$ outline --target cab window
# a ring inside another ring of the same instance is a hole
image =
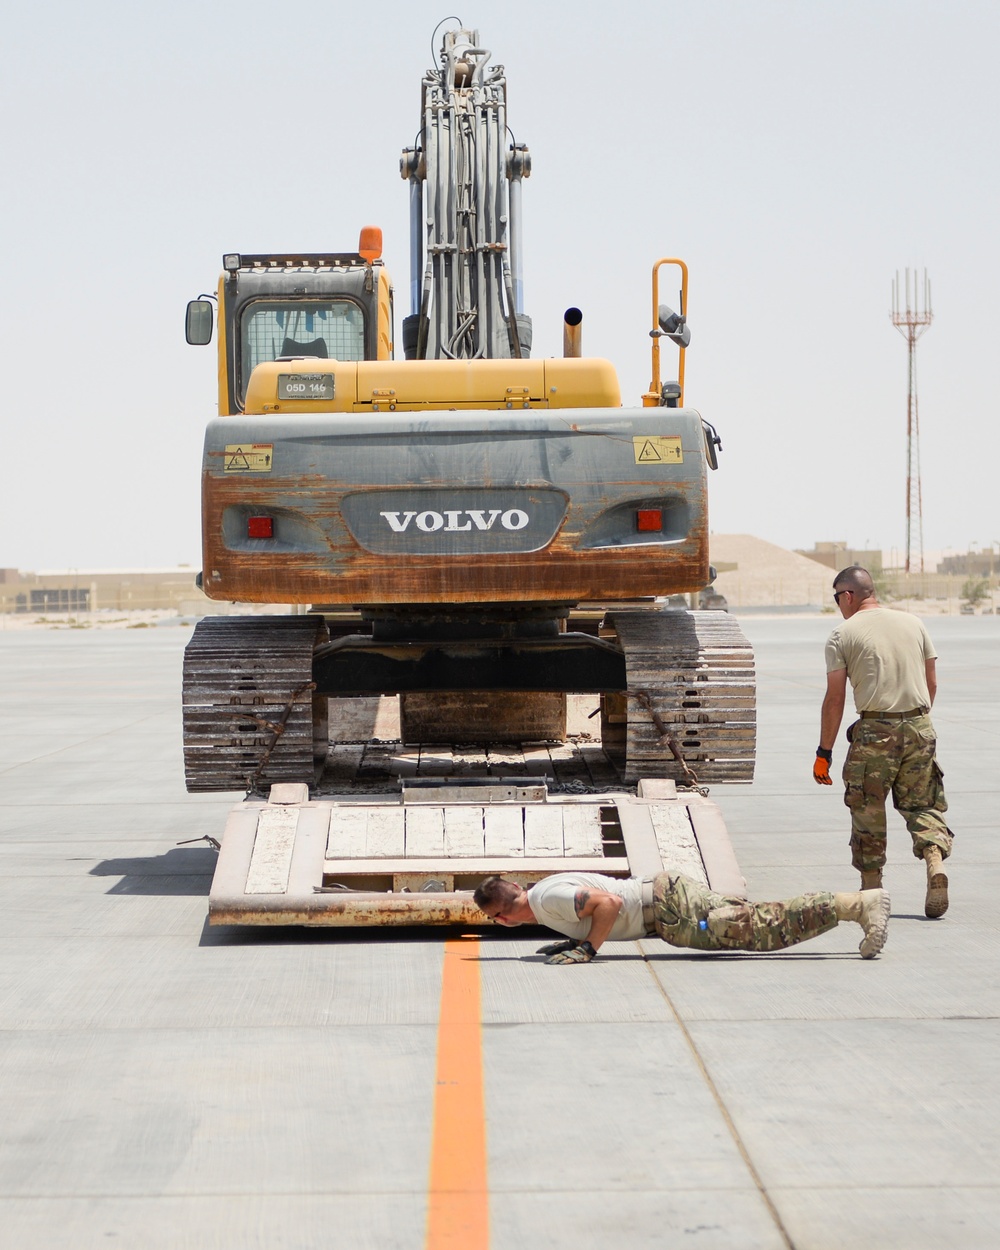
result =
[[[347,361],[363,361],[365,353],[364,314],[360,306],[348,300],[301,302],[255,301],[244,311],[241,320],[241,396],[245,394],[251,372],[260,363],[275,360],[283,356],[300,356]]]

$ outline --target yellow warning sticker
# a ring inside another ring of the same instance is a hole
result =
[[[679,464],[683,462],[681,436],[633,436],[635,464]]]
[[[272,468],[273,452],[273,444],[229,444],[225,448],[224,473],[253,473],[270,472]]]

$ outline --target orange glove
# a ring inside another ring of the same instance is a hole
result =
[[[827,751],[818,747],[813,769],[813,775],[814,779],[818,784],[825,785],[832,785],[829,768],[832,761],[832,751]]]

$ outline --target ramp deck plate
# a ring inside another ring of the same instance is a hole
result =
[[[273,786],[269,800],[247,799],[230,812],[210,895],[209,912],[211,924],[335,925],[482,924],[485,920],[472,901],[472,890],[488,874],[503,873],[525,885],[559,871],[593,871],[615,876],[651,876],[666,870],[681,871],[728,895],[744,895],[745,887],[717,804],[700,792],[678,791],[670,780],[640,780],[636,792],[600,784],[612,771],[599,748],[583,750],[576,746],[546,748],[547,768],[529,771],[530,751],[478,752],[482,759],[472,766],[461,752],[438,749],[425,761],[437,774],[422,774],[419,751],[412,774],[393,770],[405,753],[398,744],[376,744],[379,767],[364,780],[365,749],[360,750],[346,788],[336,793],[337,772],[328,769],[317,793],[295,784]],[[405,786],[404,777],[426,777],[424,784]],[[467,767],[456,770],[456,755]]]

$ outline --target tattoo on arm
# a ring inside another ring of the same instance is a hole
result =
[[[591,897],[590,891],[582,888],[576,892],[574,899],[574,908],[578,917],[581,917]]]

